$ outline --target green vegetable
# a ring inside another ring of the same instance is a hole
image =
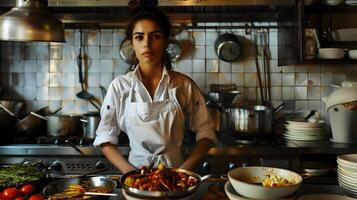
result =
[[[12,186],[18,184],[34,182],[38,181],[43,178],[45,177],[45,173],[41,170],[40,171],[39,163],[19,164],[21,163],[17,164],[13,164],[5,167],[1,167],[0,170],[0,186]]]

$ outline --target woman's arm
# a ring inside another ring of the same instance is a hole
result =
[[[123,173],[126,173],[135,169],[124,157],[118,149],[116,145],[109,143],[105,143],[100,146],[102,152],[109,161],[117,168]]]
[[[190,170],[203,158],[210,148],[211,143],[212,145],[212,140],[205,138],[203,138],[199,140],[198,139],[197,143],[189,156],[180,167],[180,168],[188,170]]]

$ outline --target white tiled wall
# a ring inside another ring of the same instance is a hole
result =
[[[29,43],[1,42],[0,66],[1,74],[1,87],[5,89],[5,93],[0,99],[8,99],[25,100],[27,104],[27,111],[35,110],[43,106],[49,105],[52,110],[62,106],[62,112],[68,114],[77,114],[96,110],[93,106],[86,101],[77,98],[76,94],[81,90],[79,82],[76,60],[79,50],[79,30],[66,30],[66,44]],[[230,63],[219,60],[214,50],[214,43],[218,35],[227,30],[203,29],[184,30],[176,36],[183,46],[183,55],[174,65],[174,69],[190,76],[205,93],[210,83],[218,83],[222,84],[231,83],[236,84],[243,94],[246,101],[257,101],[260,97],[253,51],[251,47],[251,35],[245,35],[244,30],[231,30],[241,38],[242,52],[241,57],[236,61]],[[356,80],[357,66],[345,65],[321,65],[277,66],[277,30],[270,30],[269,36],[270,52],[270,72],[271,86],[270,93],[273,103],[277,104],[282,101],[288,102],[288,110],[307,110],[314,109],[323,110],[324,108],[321,98],[327,96],[332,91],[331,84],[339,84],[345,80]],[[113,78],[126,72],[129,66],[119,58],[119,47],[124,37],[124,30],[108,29],[101,30],[91,29],[84,30],[85,46],[84,50],[88,58],[84,72],[87,90],[97,98],[99,103],[102,99],[100,86],[108,87]]]

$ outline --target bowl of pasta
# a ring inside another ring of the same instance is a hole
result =
[[[303,179],[299,174],[289,170],[279,168],[267,167],[240,167],[230,170],[228,173],[228,178],[236,192],[240,194],[241,196],[254,199],[276,199],[288,197],[293,195],[297,191],[301,184]]]

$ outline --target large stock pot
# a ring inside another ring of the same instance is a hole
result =
[[[285,107],[284,103],[275,108],[269,106],[257,105],[250,107],[232,107],[228,108],[228,115],[229,125],[232,130],[240,134],[248,136],[253,136],[266,135],[272,133],[274,121],[274,113],[279,111]]]
[[[47,135],[50,137],[71,137],[76,136],[81,137],[83,133],[83,126],[81,121],[80,121],[82,117],[81,115],[48,115],[47,117],[46,115],[47,123]]]

